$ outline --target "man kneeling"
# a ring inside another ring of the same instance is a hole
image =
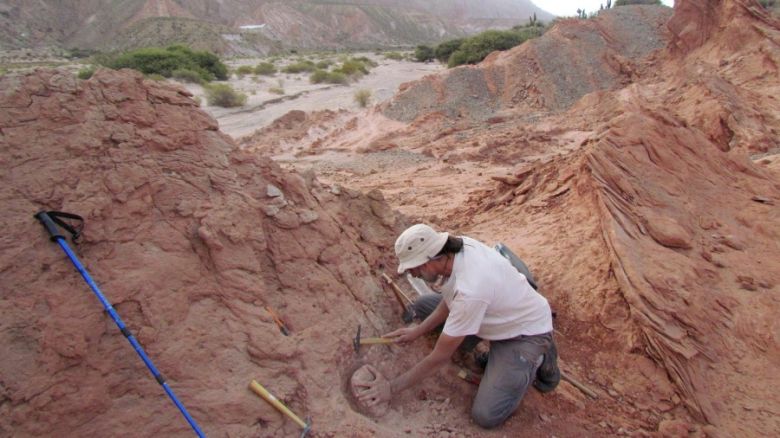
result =
[[[393,395],[416,384],[447,362],[460,345],[473,347],[481,339],[490,340],[490,347],[485,371],[472,407],[473,420],[480,426],[490,428],[500,425],[514,412],[531,384],[544,393],[553,390],[560,380],[550,307],[546,299],[534,290],[527,278],[497,251],[474,239],[452,236],[445,232],[437,232],[427,225],[417,224],[404,231],[396,240],[395,252],[399,260],[398,274],[406,272],[432,283],[442,276],[444,280],[440,288],[441,295],[425,295],[415,303],[415,312],[425,319],[417,326],[401,328],[385,335],[400,343],[412,341],[442,325],[443,329],[432,352],[407,372],[391,380],[366,384],[360,400],[370,406],[391,400]]]

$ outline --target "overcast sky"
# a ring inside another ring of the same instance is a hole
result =
[[[582,9],[583,8],[588,12],[593,12],[599,9],[600,4],[606,4],[606,0],[532,0],[532,2],[540,8],[558,16],[575,16],[578,8]],[[673,6],[675,0],[662,0],[662,3],[668,6]]]

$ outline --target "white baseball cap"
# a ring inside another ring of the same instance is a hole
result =
[[[444,246],[450,233],[444,232],[437,232],[429,226],[424,224],[416,224],[405,230],[397,239],[395,243],[395,253],[399,260],[398,274],[401,274],[407,270],[422,265],[437,255]]]

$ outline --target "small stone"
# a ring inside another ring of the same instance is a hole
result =
[[[747,276],[738,275],[737,280],[740,284],[741,288],[746,290],[753,291],[757,290],[757,287],[753,278],[749,276]]]
[[[267,184],[267,196],[270,197],[282,197],[284,196],[282,191],[277,187],[271,184]]]
[[[658,430],[661,437],[666,438],[687,438],[691,429],[689,424],[682,420],[673,419],[669,420],[664,420],[659,423]]]
[[[313,211],[309,210],[305,210],[305,211],[298,213],[298,215],[302,223],[307,224],[316,221],[319,217],[317,213]]]

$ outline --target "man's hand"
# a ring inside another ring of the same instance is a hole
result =
[[[383,335],[384,338],[391,338],[396,343],[401,343],[410,342],[418,338],[420,335],[418,328],[420,326],[416,326],[412,327],[404,327]]]
[[[359,400],[367,406],[370,407],[377,405],[384,402],[389,402],[392,397],[392,391],[390,381],[383,379],[377,379],[373,381],[356,384],[356,386],[368,388],[358,396]],[[378,371],[371,365],[367,365],[368,370],[376,376],[380,375]]]

